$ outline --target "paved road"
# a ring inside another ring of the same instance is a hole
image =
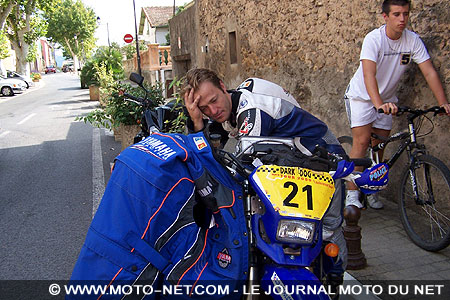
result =
[[[113,142],[113,138],[102,130],[92,128],[89,124],[74,121],[75,117],[85,113],[94,108],[98,103],[89,100],[88,91],[79,89],[79,80],[75,75],[60,73],[43,76],[43,80],[24,94],[8,98],[0,97],[0,229],[0,255],[2,262],[0,266],[0,279],[23,279],[56,280],[69,278],[91,220],[96,191],[101,194],[104,183],[108,178],[109,158],[115,156],[120,148]]]

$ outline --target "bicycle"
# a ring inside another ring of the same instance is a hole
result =
[[[427,135],[433,131],[434,127],[432,120],[425,114],[432,113],[437,114],[446,112],[440,107],[436,106],[424,110],[407,107],[398,107],[397,117],[407,112],[408,130],[398,132],[387,138],[372,134],[372,138],[380,140],[379,144],[374,146],[369,145],[368,155],[375,164],[379,162],[378,152],[394,141],[401,141],[399,147],[390,158],[383,161],[391,168],[406,149],[408,157],[408,162],[401,174],[399,197],[397,203],[402,223],[405,230],[410,239],[418,246],[428,251],[438,251],[447,247],[450,243],[450,170],[441,160],[427,153],[425,145],[417,142],[417,138]],[[430,131],[420,136],[418,133],[425,118],[429,120],[433,126]],[[348,136],[342,136],[337,139],[342,144],[352,144],[352,138]]]

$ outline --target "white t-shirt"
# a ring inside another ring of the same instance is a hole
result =
[[[376,77],[380,95],[384,102],[397,102],[396,92],[399,81],[402,75],[410,64],[411,60],[418,64],[422,63],[430,58],[425,46],[419,36],[415,33],[409,30],[405,29],[402,34],[401,38],[397,40],[392,40],[387,37],[386,32],[385,25],[367,34],[363,42],[360,58],[360,63],[359,67],[351,80],[346,92],[346,96],[350,98],[371,101],[365,86],[361,59],[373,60],[377,65]]]

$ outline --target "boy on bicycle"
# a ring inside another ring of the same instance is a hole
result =
[[[405,72],[411,61],[417,63],[427,82],[439,104],[443,107],[450,116],[450,106],[448,102],[438,75],[433,66],[426,48],[419,36],[406,28],[408,21],[411,6],[409,0],[384,0],[382,6],[382,14],[386,24],[368,33],[364,39],[360,56],[360,65],[350,82],[347,88],[344,99],[353,137],[353,144],[350,154],[350,158],[360,158],[364,157],[369,145],[372,133],[388,138],[392,125],[392,114],[397,114],[397,105],[398,99],[395,94],[402,74]],[[352,205],[362,208],[357,188],[353,183],[348,183],[347,187],[346,206]],[[367,197],[368,205],[375,209],[383,209],[383,204],[374,194]],[[378,114],[377,109],[384,109],[385,114]],[[377,145],[380,141],[375,140],[371,142]]]

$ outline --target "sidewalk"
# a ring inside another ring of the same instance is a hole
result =
[[[375,210],[370,208],[363,210],[359,225],[362,229],[362,249],[367,261],[367,267],[361,270],[349,270],[348,272],[359,281],[362,282],[373,280],[450,280],[450,246],[436,253],[423,250],[410,241],[404,230],[399,216],[397,210],[397,204],[387,200],[383,202],[385,206],[383,210]]]

